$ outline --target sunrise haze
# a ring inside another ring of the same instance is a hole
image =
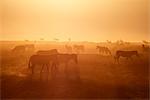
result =
[[[115,41],[121,39],[127,41],[140,41],[149,39],[148,22],[148,0],[2,0],[0,11],[1,11],[2,22],[1,24],[2,28],[0,32],[1,32],[2,36],[1,35],[0,40],[38,40],[43,37],[46,40],[53,40],[55,37],[61,41],[67,41],[69,37],[74,41],[104,41],[108,40]]]

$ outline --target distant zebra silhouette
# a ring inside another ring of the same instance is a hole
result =
[[[26,51],[30,52],[34,52],[35,48],[35,45],[33,44],[27,44],[29,45],[25,45]]]
[[[68,45],[65,45],[65,49],[67,50],[67,53],[72,53],[72,47]]]
[[[131,59],[132,61],[132,56],[134,56],[134,55],[138,57],[139,57],[138,51],[124,51],[118,50],[117,49],[116,54],[114,58],[116,63],[116,60],[119,64],[119,58],[121,57],[125,57],[127,59]]]
[[[111,44],[113,43],[109,40],[107,40],[105,41],[109,44]]]
[[[42,66],[40,73],[41,74],[45,66],[47,67],[48,74],[49,72],[49,68],[51,65],[51,69],[56,68],[57,68],[58,61],[57,56],[58,55],[32,55],[29,60],[28,67],[28,68],[32,70],[32,74],[34,74],[34,70],[36,66]]]
[[[12,50],[13,53],[21,53],[25,52],[26,49],[24,45],[18,45],[20,46],[15,46]]]
[[[111,51],[106,47],[100,46],[96,46],[96,50],[97,48],[99,50],[99,54],[107,54],[111,55]]]
[[[147,46],[143,44],[142,47],[143,51],[146,52],[150,53],[150,48],[147,44]]]
[[[121,46],[122,45],[123,46],[124,45],[124,41],[122,40],[118,40],[117,39],[116,44]]]
[[[34,50],[35,48],[33,44],[29,44],[27,45],[21,45],[15,46],[12,50],[13,53],[20,54],[29,53],[34,52]]]
[[[84,45],[74,45],[73,47],[77,54],[82,53],[80,52],[84,52],[84,48],[85,50]]]

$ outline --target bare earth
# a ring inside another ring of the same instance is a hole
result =
[[[91,99],[89,98],[110,99],[130,99],[128,98],[137,99],[135,98],[142,99],[148,99],[149,97],[149,79],[148,75],[149,65],[148,58],[134,58],[133,61],[129,61],[125,59],[121,59],[121,63],[119,64],[115,64],[113,58],[114,57],[108,56],[92,55],[86,54],[82,54],[84,55],[79,55],[79,61],[78,65],[75,65],[74,62],[69,63],[68,74],[64,73],[64,66],[63,64],[59,66],[59,69],[56,74],[56,77],[52,77],[50,73],[47,81],[47,75],[46,68],[44,71],[41,80],[38,71],[39,71],[38,67],[36,70],[36,74],[33,76],[31,76],[30,72],[27,66],[27,62],[25,63],[19,59],[12,61],[10,65],[8,64],[4,64],[4,61],[2,62],[4,66],[2,66],[1,71],[2,71],[1,78],[1,93],[2,99],[11,98],[39,98],[37,99],[44,98],[76,98],[80,99],[85,98]]]

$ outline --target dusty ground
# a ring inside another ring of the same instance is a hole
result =
[[[38,68],[36,70],[37,73],[31,77],[30,72],[27,66],[27,59],[20,59],[16,58],[16,59],[8,58],[6,59],[3,55],[1,58],[2,63],[1,66],[1,95],[2,99],[11,98],[67,98],[79,98],[77,99],[87,98],[112,99],[126,99],[130,98],[135,99],[149,99],[149,76],[148,78],[149,70],[149,66],[148,57],[137,58],[135,57],[132,62],[125,59],[121,59],[121,64],[115,64],[112,56],[105,56],[84,54],[84,55],[78,55],[79,61],[78,65],[75,65],[72,61],[69,65],[68,74],[64,73],[64,65],[59,65],[59,70],[56,77],[49,76],[47,81],[47,77],[46,70],[44,70],[42,78],[39,77]]]

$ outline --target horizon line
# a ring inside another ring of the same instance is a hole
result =
[[[0,42],[89,42],[96,43],[100,43],[105,42],[103,43],[107,42],[107,40],[105,41],[62,41],[48,40],[0,40]],[[146,40],[134,41],[129,41],[121,40],[124,42],[141,42],[145,41],[150,42],[150,41]],[[115,41],[108,40],[111,41],[113,43],[119,41],[119,39]]]

